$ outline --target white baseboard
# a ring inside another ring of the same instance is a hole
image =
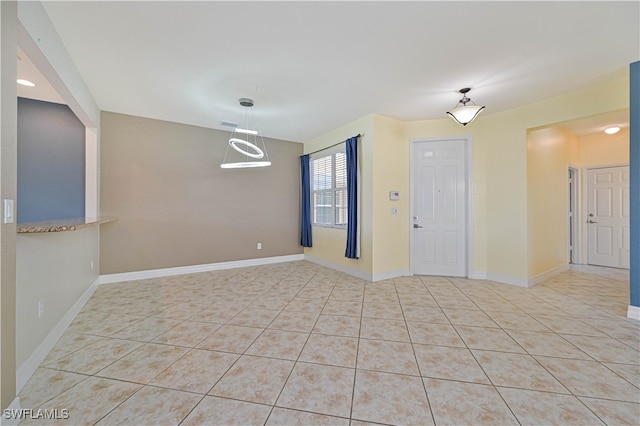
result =
[[[494,281],[499,283],[519,286],[523,287],[527,287],[527,283],[525,280],[518,278],[505,275],[499,274],[483,271],[473,271],[465,278],[476,280],[487,280]],[[457,278],[453,276],[449,278]]]
[[[259,258],[197,265],[167,268],[102,275],[100,277],[100,284],[104,284],[161,277],[213,271],[251,266],[255,266],[293,261],[304,260],[304,254],[297,254],[295,255],[289,255],[263,258]]]
[[[474,271],[469,276],[470,279],[474,279],[489,280],[505,284],[513,285],[521,287],[531,287],[556,275],[566,271],[569,269],[569,265],[562,265],[546,272],[539,274],[534,277],[527,279],[489,272],[483,271]]]
[[[63,317],[56,325],[35,350],[16,370],[16,394],[19,394],[21,390],[37,369],[77,315],[99,286],[99,279],[97,279],[71,307]]]
[[[16,397],[11,403],[4,411],[0,417],[0,425],[5,426],[13,426],[18,425],[20,421],[20,417],[19,413],[21,412],[21,408],[20,401],[19,397]],[[14,415],[10,414],[12,413],[17,413]]]
[[[568,270],[570,265],[566,264],[557,267],[528,279],[528,286],[531,287],[552,277]]]
[[[360,270],[342,265],[336,264],[319,258],[304,254],[304,260],[332,269],[336,270],[361,279],[368,281],[373,281],[373,275]]]
[[[372,279],[373,277],[372,281],[375,282],[405,276],[412,276],[411,272],[407,269],[402,269],[404,270],[398,270],[385,272],[381,273],[373,274]]]
[[[628,308],[627,314],[627,318],[638,320],[640,320],[640,307],[631,305],[629,305]]]
[[[411,272],[407,269],[398,270],[372,274],[353,268],[331,262],[309,255],[305,255],[304,260],[335,270],[367,281],[374,282],[405,276],[410,276]]]
[[[505,284],[513,285],[521,287],[530,287],[527,279],[500,274],[489,272],[487,272],[485,279]]]
[[[487,272],[485,271],[474,271],[469,274],[468,278],[471,279],[486,280],[487,278]]]

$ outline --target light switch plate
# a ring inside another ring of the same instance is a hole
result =
[[[10,199],[4,199],[3,202],[3,223],[5,224],[9,224],[14,222],[14,200]]]

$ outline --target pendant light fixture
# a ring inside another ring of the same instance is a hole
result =
[[[484,106],[478,106],[469,98],[465,95],[472,89],[468,88],[464,88],[459,90],[459,91],[463,96],[454,109],[446,113],[450,116],[457,122],[465,126],[476,118],[480,111],[486,107]]]
[[[243,119],[239,125],[234,125],[226,150],[224,159],[220,167],[225,169],[238,168],[243,168],[266,167],[271,165],[262,136],[258,130],[252,127],[252,111],[251,109],[254,105],[254,100],[247,98],[240,98],[239,102],[242,108],[243,114]],[[232,152],[228,148],[233,148]]]

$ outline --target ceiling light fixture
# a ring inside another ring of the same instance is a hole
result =
[[[254,101],[248,98],[242,98],[238,100],[242,107],[243,113],[243,121],[244,127],[234,126],[228,143],[223,162],[220,167],[225,169],[238,168],[243,168],[266,167],[271,165],[262,136],[259,131],[251,129],[252,120],[251,113]],[[247,135],[246,138],[238,137],[240,134]],[[228,151],[230,147],[238,153]]]
[[[615,134],[620,131],[620,127],[616,126],[611,126],[613,127],[609,127],[604,130],[605,133],[611,135]]]
[[[240,133],[253,135],[257,135],[259,133],[255,130],[246,129],[240,128],[236,128],[235,131],[236,133]]]
[[[36,84],[28,80],[24,79],[17,79],[17,83],[24,86],[31,87],[35,87],[36,85]]]
[[[454,109],[446,113],[450,116],[457,122],[465,126],[476,118],[480,111],[486,107],[484,106],[478,106],[469,98],[465,95],[472,89],[468,88],[464,88],[459,90],[459,91],[463,96]]]

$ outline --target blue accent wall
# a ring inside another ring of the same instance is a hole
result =
[[[17,223],[85,217],[85,128],[68,106],[64,105],[22,98],[18,98],[17,137]]]
[[[631,259],[630,268],[630,274],[631,278],[630,287],[630,304],[640,308],[640,61],[630,64],[630,225],[631,229],[630,254]]]

